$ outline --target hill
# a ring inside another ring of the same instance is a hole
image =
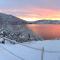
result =
[[[38,21],[35,21],[31,22],[33,21],[27,23],[32,24],[60,24],[60,20],[36,20]]]
[[[17,17],[10,15],[2,13],[0,13],[0,24],[10,24],[14,25],[21,24],[26,24],[27,22],[25,20],[17,18]]]
[[[16,40],[18,42],[23,42],[35,40],[42,40],[42,38],[37,35],[30,30],[26,27],[27,22],[14,16],[5,14],[4,13],[0,13],[0,38],[3,37],[4,37],[8,38],[12,40]]]

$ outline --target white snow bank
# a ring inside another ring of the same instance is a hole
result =
[[[41,55],[42,51],[41,53],[42,49],[41,51],[42,47],[44,47],[43,60],[60,60],[60,41],[58,40],[47,40],[45,41],[35,41],[22,43],[13,45],[9,44],[0,44],[0,51],[1,49],[0,54],[0,59],[3,60],[41,60]]]

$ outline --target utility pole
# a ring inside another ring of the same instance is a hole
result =
[[[41,60],[45,59],[44,58],[44,48],[43,46],[41,53]]]

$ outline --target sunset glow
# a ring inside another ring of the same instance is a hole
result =
[[[56,9],[49,9],[41,8],[37,8],[31,7],[33,8],[28,8],[20,10],[21,9],[0,9],[0,12],[13,15],[18,17],[19,18],[23,19],[27,21],[31,21],[42,20],[46,20],[44,19],[49,20],[60,20],[60,10]]]
[[[60,18],[31,18],[21,17],[17,17],[27,21],[32,21],[43,20],[60,20]]]
[[[41,9],[37,8],[32,8],[34,9],[26,10],[30,12],[25,12],[27,13],[23,16],[19,16],[19,18],[23,18],[22,19],[30,21],[41,20],[42,19],[43,20],[47,19],[45,20],[60,20],[60,10],[48,9],[43,9],[39,8]]]
[[[19,9],[0,9],[0,13],[1,12],[13,15],[18,17],[19,18],[23,19],[27,21],[31,21],[42,20],[60,20],[60,8],[59,10],[57,9],[50,9],[40,8],[34,7],[36,8],[33,7],[31,8],[26,8],[25,10],[25,8],[21,10]]]
[[[8,14],[15,16],[17,16],[17,17],[28,21],[32,21],[41,20],[42,19],[43,20],[47,19],[48,20],[60,20],[60,0],[0,0],[0,12]]]

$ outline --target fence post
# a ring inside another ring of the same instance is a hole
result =
[[[41,56],[41,60],[45,59],[44,58],[44,47],[42,47]]]

